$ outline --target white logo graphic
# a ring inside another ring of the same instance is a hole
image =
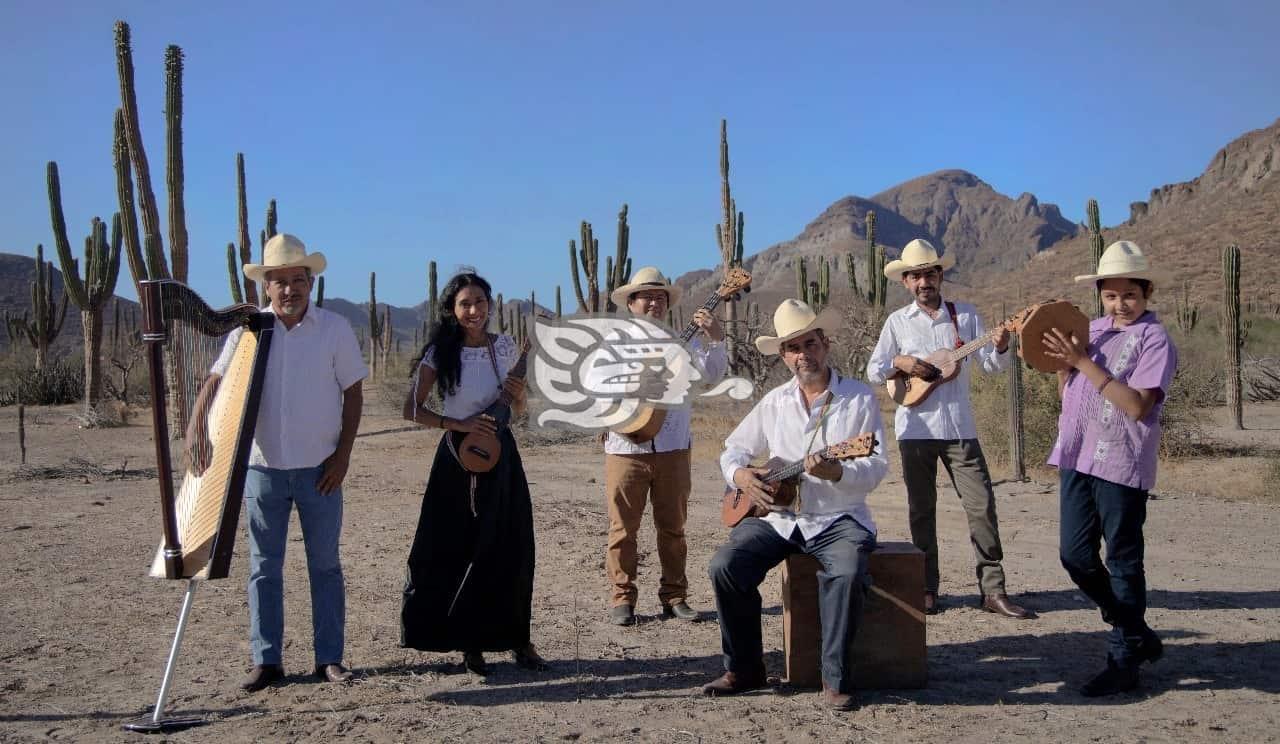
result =
[[[602,429],[622,426],[649,408],[669,408],[683,405],[692,385],[703,378],[685,345],[670,330],[646,318],[609,315],[574,315],[551,321],[535,319],[536,353],[531,367],[534,386],[551,405],[538,416],[537,425],[563,424],[586,429]],[[742,378],[729,378],[698,396],[705,397],[727,394],[735,400],[745,400],[754,392],[752,382]]]

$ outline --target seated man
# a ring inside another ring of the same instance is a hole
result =
[[[769,512],[764,518],[748,517],[738,524],[711,561],[709,569],[719,615],[726,673],[702,688],[706,695],[729,695],[766,686],[760,625],[761,599],[758,588],[768,571],[792,553],[805,553],[819,560],[819,608],[822,630],[821,668],[825,704],[840,711],[853,708],[850,652],[861,613],[868,558],[875,545],[875,526],[865,498],[888,471],[882,444],[872,456],[844,461],[824,461],[815,453],[864,432],[873,432],[878,443],[884,438],[877,402],[870,388],[857,380],[841,376],[828,365],[830,342],[825,333],[837,327],[837,314],[830,310],[817,314],[803,302],[787,299],[774,314],[775,337],[760,336],[755,345],[764,354],[780,354],[794,378],[766,394],[727,439],[721,463],[725,479],[748,495],[753,503]],[[806,464],[797,500],[785,508],[773,500],[777,487],[762,480],[768,469],[748,467],[753,457],[764,455]]]

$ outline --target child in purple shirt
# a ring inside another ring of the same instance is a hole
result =
[[[1145,622],[1146,588],[1143,560],[1147,494],[1155,482],[1161,408],[1177,364],[1177,350],[1153,312],[1146,309],[1157,277],[1138,245],[1121,240],[1105,250],[1095,274],[1075,277],[1077,282],[1094,281],[1100,292],[1104,315],[1090,323],[1088,344],[1053,329],[1043,337],[1047,354],[1064,364],[1058,376],[1062,406],[1058,437],[1048,463],[1060,469],[1060,558],[1076,585],[1099,606],[1104,621],[1111,625],[1107,667],[1079,690],[1088,697],[1124,692],[1138,686],[1138,666],[1144,661],[1154,662],[1163,654],[1161,640]],[[1100,540],[1107,544],[1105,566],[1100,557]]]

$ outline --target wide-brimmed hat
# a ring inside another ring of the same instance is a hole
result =
[[[775,311],[773,318],[774,328],[777,336],[759,336],[755,341],[756,348],[762,353],[771,355],[778,354],[782,344],[816,329],[821,329],[828,334],[838,328],[840,323],[840,314],[834,309],[829,307],[816,314],[807,303],[792,298],[781,303]]]
[[[297,267],[308,268],[313,276],[324,271],[327,265],[324,255],[318,252],[308,254],[305,246],[299,238],[290,234],[280,233],[269,239],[263,249],[263,264],[243,264],[244,275],[253,281],[262,281],[268,271]]]
[[[921,239],[913,239],[903,249],[900,258],[887,263],[883,271],[885,276],[890,279],[901,279],[903,274],[907,272],[937,266],[946,271],[955,265],[955,257],[950,253],[939,255],[935,247],[928,241]]]
[[[627,305],[629,295],[651,289],[660,289],[666,291],[669,297],[668,304],[673,305],[679,302],[683,292],[680,287],[672,284],[656,267],[642,267],[635,272],[628,283],[617,288],[611,293],[610,298],[615,305],[622,306]]]
[[[1156,284],[1162,284],[1168,279],[1168,273],[1153,267],[1141,248],[1131,241],[1122,240],[1113,243],[1107,247],[1100,258],[1095,273],[1075,276],[1075,282],[1095,282],[1102,279],[1115,278],[1144,279]]]

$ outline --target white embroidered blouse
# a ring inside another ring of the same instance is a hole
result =
[[[454,392],[443,399],[443,416],[455,419],[465,419],[482,412],[499,397],[501,389],[501,382],[515,365],[519,357],[519,349],[510,335],[498,334],[494,340],[493,346],[496,354],[498,375],[496,377],[490,358],[488,347],[461,347],[461,375]],[[436,370],[434,347],[429,347],[419,365]]]

